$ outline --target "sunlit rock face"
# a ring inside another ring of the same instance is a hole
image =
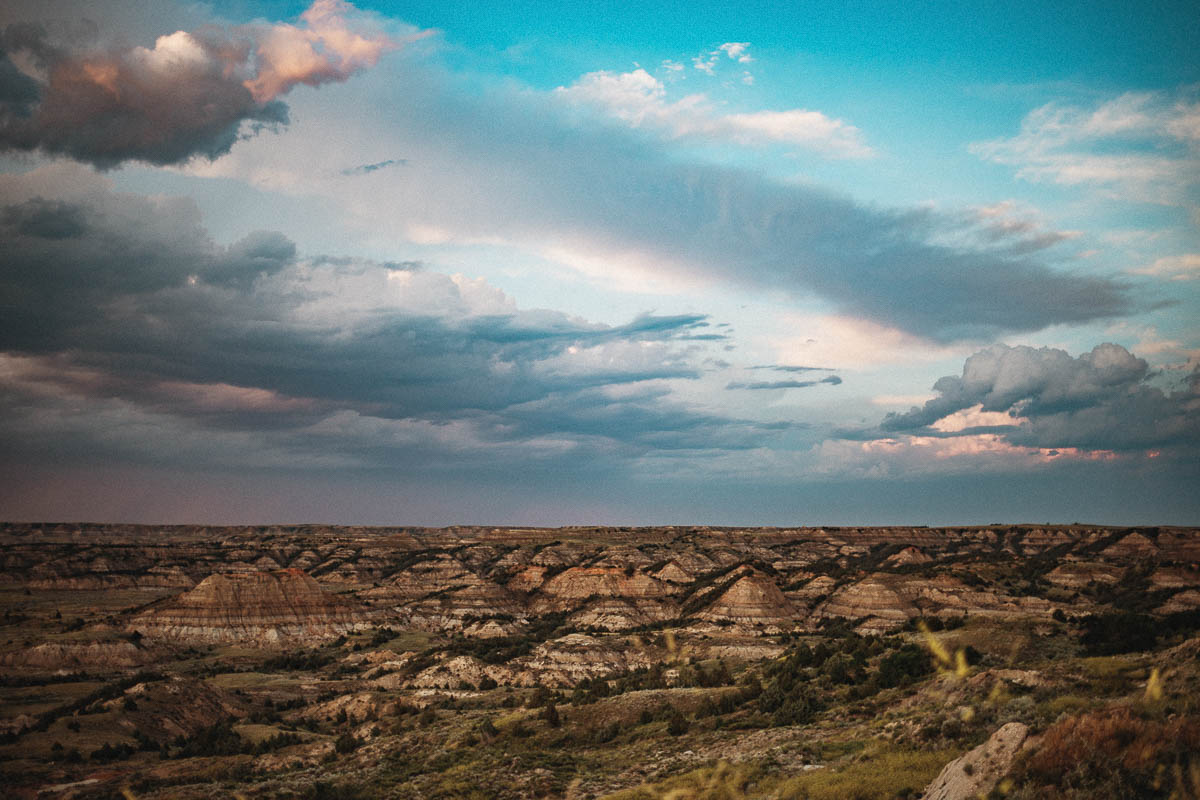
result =
[[[268,646],[277,644],[317,642],[349,632],[365,622],[366,616],[361,606],[324,590],[312,577],[297,568],[271,572],[255,572],[211,575],[193,589],[139,614],[129,623],[128,628],[148,638],[203,643],[249,643]]]

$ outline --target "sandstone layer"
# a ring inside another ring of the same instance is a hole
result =
[[[270,646],[295,642],[306,643],[334,637],[352,631],[366,620],[364,609],[356,603],[327,592],[310,576],[297,568],[273,572],[256,572],[212,575],[188,592],[152,607],[138,615],[128,624],[128,628],[148,638],[201,643],[248,643]]]

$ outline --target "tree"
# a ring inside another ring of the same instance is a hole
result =
[[[687,733],[690,727],[690,723],[678,709],[674,709],[668,722],[667,731],[670,736],[679,736]]]

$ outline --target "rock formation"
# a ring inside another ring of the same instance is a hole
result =
[[[875,633],[887,631],[899,627],[911,618],[919,616],[920,611],[905,592],[898,591],[894,584],[885,578],[873,577],[842,587],[816,609],[815,616],[822,618],[842,618],[854,620],[864,620],[859,629]]]
[[[1018,722],[1010,722],[1000,728],[985,742],[961,757],[947,764],[937,778],[927,787],[921,800],[974,800],[981,797],[986,797],[1011,767],[1016,756],[1026,742],[1029,732],[1027,726]]]
[[[724,591],[699,617],[706,621],[717,623],[733,623],[738,625],[759,627],[767,631],[777,632],[790,627],[796,616],[796,609],[771,578],[761,573],[747,572]]]
[[[933,559],[917,547],[912,546],[904,548],[887,559],[887,563],[896,566],[901,566],[913,564],[923,564],[932,562]]]
[[[1046,579],[1060,586],[1071,588],[1081,588],[1086,586],[1090,583],[1116,583],[1121,577],[1124,570],[1114,566],[1102,564],[1082,562],[1075,562],[1060,565],[1046,574]]]
[[[912,575],[898,575],[878,573],[860,581],[842,586],[813,611],[816,618],[840,618],[861,621],[857,629],[863,633],[880,633],[896,629],[910,619],[922,616],[959,616],[964,615],[1012,618],[1023,617],[1047,617],[1053,613],[1054,606],[1043,598],[1000,594],[996,591],[973,589],[954,577],[943,575],[928,578]]]
[[[604,567],[572,567],[551,578],[542,585],[534,602],[534,612],[569,610],[592,598],[621,598],[635,602],[647,600],[655,601],[663,599],[672,591],[673,587],[644,573],[626,568]]]
[[[358,604],[327,592],[310,576],[297,568],[273,572],[257,572],[211,575],[191,590],[138,614],[128,625],[129,630],[139,632],[147,638],[203,643],[241,642],[269,646],[290,643],[309,643],[347,633],[365,622],[365,612]]]
[[[126,669],[151,663],[156,659],[153,653],[129,641],[120,640],[116,641],[80,641],[46,642],[0,656],[0,665],[14,667],[24,667],[56,670],[60,672],[91,669],[112,670]]]

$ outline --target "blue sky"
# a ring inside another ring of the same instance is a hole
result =
[[[1186,3],[1128,4],[656,4],[260,3],[11,3],[0,14],[0,303],[8,310],[0,322],[0,517],[161,521],[837,524],[1019,521],[1195,522],[1200,438],[1200,66],[1191,51],[1200,19]]]

